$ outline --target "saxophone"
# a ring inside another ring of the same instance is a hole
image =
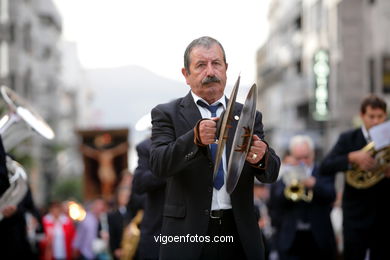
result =
[[[360,169],[357,165],[353,164],[351,170],[346,171],[346,182],[353,187],[357,189],[364,189],[372,187],[380,181],[385,177],[384,172],[386,168],[390,166],[390,146],[385,147],[379,150],[375,150],[374,142],[369,142],[366,146],[362,148],[362,151],[366,151],[370,153],[376,162],[376,166],[371,170],[367,171]]]
[[[134,259],[139,243],[141,234],[139,227],[143,217],[143,210],[138,210],[136,215],[132,220],[125,228],[123,233],[122,238],[121,244],[122,252],[120,259],[121,260],[130,260]]]

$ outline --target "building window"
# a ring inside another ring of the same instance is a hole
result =
[[[370,58],[368,63],[369,67],[369,88],[370,93],[375,93],[375,62],[374,58]]]
[[[8,43],[4,41],[3,41],[1,42],[0,43],[0,77],[3,78],[7,77],[9,72],[9,48]]]
[[[307,119],[311,116],[309,116],[310,109],[309,104],[308,102],[304,102],[297,105],[296,109],[298,118],[306,120]]]
[[[302,28],[302,17],[300,14],[295,20],[295,25],[297,30],[301,30]]]
[[[32,43],[31,28],[31,24],[25,24],[23,27],[23,46],[25,51],[29,53],[33,52],[32,51]]]
[[[47,47],[43,47],[41,55],[41,58],[44,60],[49,60],[51,58],[53,53],[52,50],[49,46],[45,46]]]
[[[32,70],[28,69],[24,76],[23,81],[23,95],[28,99],[30,99],[32,94],[31,77],[31,71]]]
[[[382,62],[382,79],[383,93],[390,93],[390,56],[384,56]]]
[[[14,90],[16,89],[16,78],[15,74],[11,72],[9,75],[9,87]]]
[[[4,24],[8,22],[9,20],[9,5],[8,0],[0,0],[0,23]]]
[[[300,59],[296,61],[295,65],[297,74],[300,75],[302,74],[302,63]]]
[[[10,23],[9,28],[9,40],[12,45],[15,41],[15,25],[14,23]]]

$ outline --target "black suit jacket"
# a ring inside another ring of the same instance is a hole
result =
[[[388,198],[390,198],[390,179],[385,178],[372,187],[365,189],[356,189],[345,182],[342,205],[343,211],[343,225],[344,229],[364,229],[369,230],[373,228],[378,229],[382,229],[389,225],[388,219],[390,219],[390,215],[388,207]],[[341,134],[337,142],[328,155],[326,156],[321,165],[321,174],[330,175],[334,175],[338,172],[344,172],[348,170],[350,166],[348,159],[348,153],[350,152],[359,150],[364,147],[367,143],[360,128],[348,131]]]
[[[42,224],[40,215],[33,201],[32,194],[30,188],[28,188],[27,192],[23,199],[18,203],[16,212],[12,215],[10,217],[4,218],[0,221],[0,239],[1,259],[30,259],[34,260],[39,258],[36,251],[35,245],[32,246],[28,240],[27,231],[26,212],[31,213],[39,223],[39,231],[42,232]]]
[[[315,240],[318,246],[328,252],[336,252],[336,246],[334,233],[330,218],[330,214],[336,195],[334,184],[334,176],[325,176],[319,175],[318,167],[315,167],[311,175],[316,178],[316,183],[313,189],[313,198],[311,202],[306,202],[302,201],[294,202],[286,198],[284,194],[285,185],[282,179],[278,181],[272,186],[273,196],[271,203],[275,211],[273,211],[279,215],[279,224],[277,232],[277,238],[278,248],[283,251],[286,251],[290,249],[296,237],[298,219],[299,220],[310,223],[312,232]]]
[[[166,199],[164,208],[162,234],[175,236],[176,235],[205,236],[207,232],[213,192],[213,165],[209,147],[200,147],[194,144],[194,133],[193,129],[197,122],[201,119],[201,115],[190,93],[183,98],[178,99],[166,104],[159,105],[152,110],[152,138],[151,161],[153,173],[159,176],[167,178]],[[267,168],[262,170],[245,164],[239,181],[234,191],[230,197],[235,221],[242,245],[248,259],[263,259],[264,255],[263,243],[260,234],[253,208],[253,189],[254,175],[262,182],[270,183],[276,181],[280,164],[280,160],[270,147],[267,154]],[[202,243],[168,243],[160,247],[161,259],[198,259],[202,251]],[[264,138],[261,114],[257,111],[254,133],[260,137]],[[235,120],[227,144],[227,158],[229,158],[233,135],[237,124]],[[239,115],[242,109],[242,104],[236,103],[234,115]]]
[[[146,195],[143,219],[141,225],[141,237],[139,247],[139,255],[140,259],[158,259],[159,254],[160,244],[154,240],[154,236],[158,236],[161,232],[163,208],[164,208],[166,180],[152,174],[149,161],[150,157],[151,139],[149,138],[137,145],[136,149],[138,156],[138,165],[134,172],[133,185],[133,191],[139,194],[144,194]]]
[[[10,185],[8,177],[8,173],[6,165],[6,155],[5,151],[1,137],[0,138],[0,197],[7,189]]]

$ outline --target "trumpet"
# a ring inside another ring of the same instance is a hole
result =
[[[54,132],[50,127],[34,110],[26,101],[9,88],[5,86],[1,86],[0,93],[6,103],[8,110],[6,114],[0,119],[0,133],[5,149],[7,152],[14,148],[18,144],[30,136],[32,131],[28,131],[24,126],[26,125],[45,138],[50,140],[54,138]],[[17,205],[23,198],[28,190],[27,175],[25,169],[18,163],[6,155],[6,164],[10,185],[6,191],[0,196],[0,213],[7,205]],[[16,124],[20,121],[26,124]],[[4,217],[0,214],[0,220]],[[14,127],[11,131],[10,129]]]
[[[386,168],[390,166],[390,146],[385,147],[379,150],[375,150],[375,146],[374,142],[369,142],[366,146],[362,148],[362,150],[370,153],[374,158],[376,162],[376,166],[371,170],[367,171],[360,169],[357,165],[353,164],[351,170],[346,171],[346,182],[353,187],[359,189],[364,189],[372,187],[380,181],[385,177],[384,172]]]
[[[310,202],[313,197],[313,191],[304,187],[303,181],[306,177],[306,168],[302,165],[285,165],[281,171],[282,179],[285,185],[284,196],[288,199],[294,202],[301,201]]]

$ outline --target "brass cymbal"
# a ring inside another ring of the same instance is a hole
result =
[[[226,109],[222,115],[221,114],[222,120],[220,118],[220,123],[218,123],[218,130],[219,128],[218,135],[216,140],[217,146],[217,151],[214,164],[213,181],[215,178],[223,155],[224,147],[225,147],[229,132],[230,128],[229,121],[233,120],[232,119],[232,115],[239,87],[240,80],[240,76],[239,75],[236,81],[230,97],[227,104]]]
[[[227,174],[227,179],[226,188],[228,193],[231,194],[234,190],[237,184],[241,174],[248,153],[250,148],[254,127],[256,112],[257,92],[257,88],[256,84],[253,84],[249,91],[242,109],[239,119],[234,137],[228,165]]]

